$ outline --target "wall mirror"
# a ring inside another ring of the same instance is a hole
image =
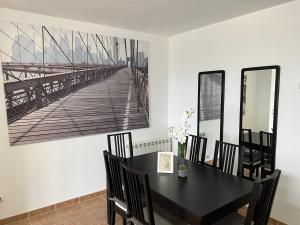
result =
[[[279,85],[280,71],[280,67],[276,65],[277,66],[271,66],[247,68],[242,70],[241,79],[241,90],[240,113],[240,119],[239,142],[246,147],[245,157],[251,157],[250,164],[251,164],[249,169],[253,169],[254,161],[261,162],[262,172],[263,178],[267,172],[272,173],[275,169],[277,128],[278,106]],[[255,158],[257,154],[257,160]]]
[[[223,140],[223,132],[224,110],[224,102],[225,80],[225,71],[223,70],[200,72],[198,76],[198,101],[197,124],[197,132],[198,136],[204,136],[208,139],[207,142],[207,156],[212,160],[213,152],[216,140]]]

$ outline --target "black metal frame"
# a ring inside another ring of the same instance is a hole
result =
[[[209,71],[199,72],[198,75],[198,94],[197,98],[198,98],[197,117],[197,135],[200,136],[200,97],[200,89],[201,79],[200,79],[202,75],[213,74],[220,73],[222,77],[222,84],[221,89],[222,87],[221,94],[221,104],[220,123],[220,136],[219,140],[223,141],[224,122],[224,110],[225,92],[225,70],[216,70],[214,71]]]
[[[270,66],[265,66],[255,67],[243,68],[241,72],[241,80],[240,101],[240,112],[239,133],[239,143],[241,146],[242,139],[242,135],[243,119],[242,121],[243,115],[243,100],[244,84],[244,80],[245,72],[249,71],[266,70],[271,70],[275,69],[276,73],[275,76],[275,86],[274,101],[274,105],[273,126],[273,136],[274,134],[273,143],[274,152],[272,160],[274,162],[272,170],[273,171],[275,170],[276,160],[276,153],[277,133],[278,113],[279,96],[280,76],[280,66],[278,65],[272,65]]]

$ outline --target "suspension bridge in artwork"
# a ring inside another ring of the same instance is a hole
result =
[[[143,47],[137,40],[127,40],[123,38],[107,37],[101,35],[71,31],[65,32],[48,28],[42,25],[38,28],[34,26],[23,28],[15,23],[11,23],[9,29],[0,28],[0,34],[12,43],[11,52],[1,47],[2,65],[10,143],[14,145],[56,139],[60,138],[149,127],[148,72],[148,57],[145,57],[143,52],[138,49]],[[15,35],[11,35],[13,27]],[[4,56],[9,60],[3,61]]]

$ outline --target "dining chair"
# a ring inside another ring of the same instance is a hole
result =
[[[261,161],[262,159],[261,166],[261,174],[262,178],[265,178],[267,174],[268,175],[269,175],[273,173],[275,169],[275,161],[274,163],[275,155],[275,151],[273,147],[273,133],[266,132],[262,131],[259,132],[260,136],[260,140],[261,156]]]
[[[242,174],[242,164],[245,147],[240,145],[233,144],[217,140],[215,145],[215,149],[213,163],[213,167],[227,174],[241,176]],[[236,174],[233,174],[233,173],[236,168]],[[237,161],[236,159],[237,156]]]
[[[124,193],[123,191],[123,187],[121,173],[121,163],[124,162],[124,158],[119,157],[113,155],[106,151],[103,151],[105,165],[107,177],[107,209],[108,221],[110,225],[114,225],[115,223],[115,216],[116,212],[122,216],[123,220],[123,224],[126,224],[126,216],[127,212]]]
[[[207,142],[207,138],[194,135],[188,135],[186,139],[187,159],[192,162],[197,164],[198,163],[204,164],[205,160],[206,150]],[[201,153],[201,158],[200,156]]]
[[[108,149],[109,153],[124,158],[133,157],[133,153],[132,138],[131,132],[123,132],[125,133],[120,133],[107,135]],[[126,149],[126,144],[128,144],[128,152]]]
[[[152,203],[150,187],[148,175],[131,169],[124,164],[122,166],[122,173],[124,184],[125,195],[127,206],[127,217],[126,222],[131,225],[135,224],[142,225],[175,225],[182,225],[187,224],[175,216],[170,214],[164,215],[154,212]]]
[[[275,170],[275,172],[270,176],[261,180],[256,180],[253,186],[249,206],[247,210],[246,217],[244,217],[235,212],[213,224],[214,225],[242,225],[240,224],[249,225],[267,225],[268,223],[273,204],[274,199],[281,173],[281,170]]]
[[[261,156],[260,152],[253,149],[252,146],[252,130],[250,129],[242,129],[242,134],[241,139],[242,137],[242,141],[241,145],[245,146],[245,149],[244,156],[242,164],[243,164],[242,176],[250,179],[253,180],[253,173],[256,172],[256,177],[260,176],[259,175],[259,170],[261,166]],[[248,169],[249,171],[249,175],[248,177],[244,175],[244,169]]]

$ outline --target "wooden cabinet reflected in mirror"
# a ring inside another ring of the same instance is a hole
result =
[[[223,140],[223,132],[224,110],[225,72],[224,70],[218,70],[214,71],[200,72],[198,78],[198,101],[197,132],[198,136],[205,136],[207,139],[207,154],[209,161],[213,156],[213,152],[216,140]]]
[[[280,76],[280,66],[266,66],[264,67],[260,67],[246,68],[242,70],[241,83],[240,119],[239,143],[247,148],[245,152],[243,166],[249,170],[249,178],[253,180],[254,172],[257,176],[261,175],[263,177],[274,172],[275,168],[276,150],[277,125],[278,111],[279,80]]]

